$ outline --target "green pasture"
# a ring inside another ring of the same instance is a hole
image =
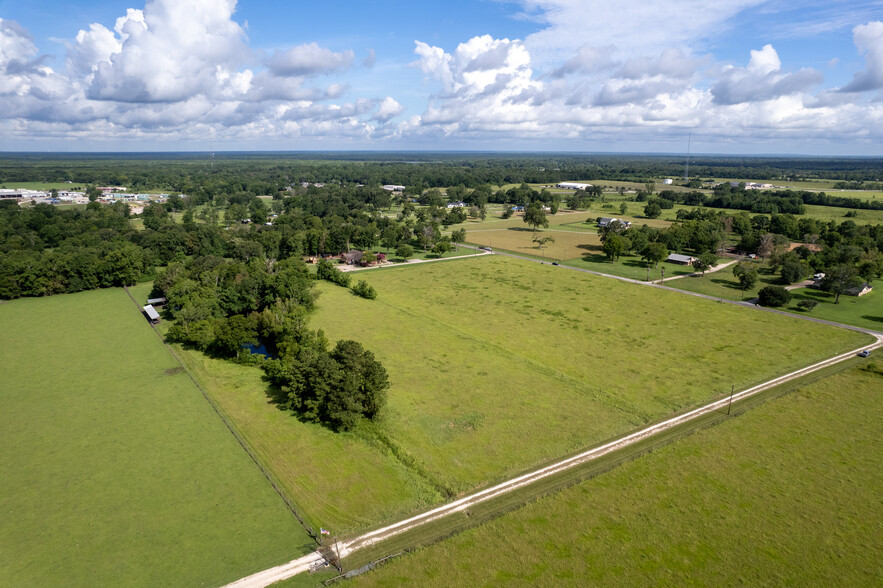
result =
[[[0,303],[3,377],[0,381],[0,471],[0,586],[174,586],[219,585],[301,555],[313,547],[310,539],[186,374],[180,368],[122,289],[109,289]],[[142,305],[150,286],[143,284],[133,289]]]
[[[323,283],[314,322],[333,340],[349,337],[363,342],[386,365],[392,384],[380,433],[396,455],[443,493],[458,494],[708,400],[730,390],[746,387],[870,340],[864,335],[606,279],[556,267],[492,256],[454,262],[366,272],[364,276],[379,292],[374,302],[358,298],[346,290]]]
[[[526,226],[522,227],[518,226],[498,229],[477,229],[467,232],[467,241],[474,244],[483,245],[516,253],[550,258],[560,260],[576,257],[592,251],[600,250],[601,246],[599,235],[585,231],[577,231],[565,228],[534,231]],[[551,236],[556,240],[541,248],[534,242],[534,238],[545,238]]]
[[[299,421],[295,415],[279,406],[258,368],[207,357],[198,351],[178,350],[199,381],[236,425],[237,429],[272,472],[313,528],[323,527],[339,534],[363,528],[377,521],[393,518],[403,511],[435,503],[442,497],[427,481],[401,464],[389,450],[364,433],[335,433],[319,425]]]
[[[883,448],[883,405],[879,401],[883,373],[854,368],[806,386],[802,389],[575,486],[432,546],[398,558],[355,580],[362,586],[407,586],[542,585],[569,586],[724,585],[877,586],[883,576],[883,543],[880,539],[883,506],[878,495],[883,479],[878,457]]]

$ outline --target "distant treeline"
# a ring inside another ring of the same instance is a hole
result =
[[[207,153],[173,154],[4,154],[0,159],[0,182],[72,182],[77,184],[122,185],[133,190],[160,189],[191,194],[200,187],[229,192],[243,190],[257,195],[272,194],[300,182],[378,185],[393,184],[426,188],[462,185],[470,189],[487,184],[554,183],[567,180],[598,181],[625,180],[647,182],[666,176],[682,176],[686,160],[682,156],[586,154],[525,154],[394,152],[306,153],[218,153],[213,160]],[[872,158],[778,158],[711,156],[690,156],[691,177],[719,177],[793,181],[826,178],[847,182],[852,186],[873,182],[878,186],[883,160]]]
[[[711,196],[700,191],[681,192],[668,190],[660,191],[657,198],[652,199],[663,208],[670,208],[673,204],[742,210],[762,214],[782,213],[799,215],[805,213],[805,205],[812,205],[872,210],[883,210],[883,200],[876,201],[828,195],[824,192],[781,190],[749,190],[724,183],[715,187]]]

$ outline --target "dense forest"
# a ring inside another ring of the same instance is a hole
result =
[[[567,180],[573,181],[626,180],[644,182],[667,176],[681,177],[685,172],[686,156],[593,154],[501,154],[458,152],[432,153],[382,152],[310,153],[219,153],[211,157],[207,154],[146,153],[142,154],[3,154],[0,158],[0,183],[37,181],[126,186],[134,190],[155,188],[192,194],[202,191],[208,195],[245,191],[257,195],[272,194],[299,182],[352,183],[371,185],[394,184],[426,188],[462,185],[473,188],[486,184],[554,183]],[[689,176],[699,178],[743,178],[790,181],[826,178],[858,185],[881,180],[881,161],[877,158],[776,158],[691,155]]]

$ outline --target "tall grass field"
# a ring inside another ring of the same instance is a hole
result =
[[[883,482],[879,456],[883,450],[883,404],[879,403],[883,375],[855,368],[828,378],[580,484],[432,546],[398,558],[354,581],[357,586],[816,586],[878,586],[883,575],[883,506],[878,495]]]

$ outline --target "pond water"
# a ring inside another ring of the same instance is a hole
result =
[[[269,352],[264,344],[260,342],[254,343],[244,344],[242,348],[249,350],[253,354],[261,355],[269,359],[275,358]]]

